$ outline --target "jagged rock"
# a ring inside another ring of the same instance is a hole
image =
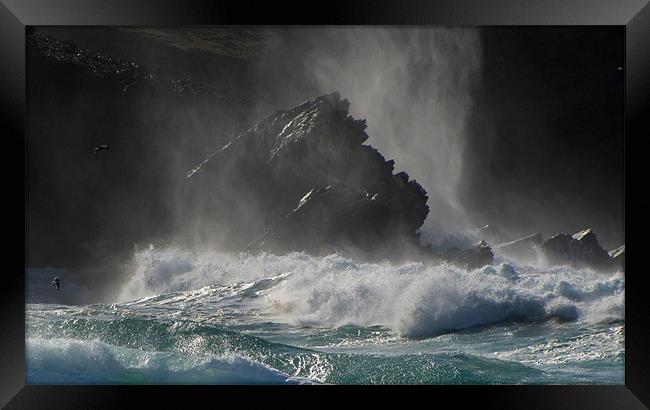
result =
[[[378,245],[384,244],[390,237],[390,227],[387,223],[391,217],[391,211],[387,203],[381,199],[377,193],[369,193],[360,189],[342,186],[338,187],[329,185],[319,189],[312,189],[303,196],[297,207],[277,224],[269,228],[249,245],[249,249],[261,249],[277,253],[294,250],[305,251],[315,254],[325,254],[352,247],[367,253],[377,250]]]
[[[608,252],[611,259],[611,264],[614,268],[619,269],[624,269],[625,261],[625,246],[624,244]]]
[[[542,234],[539,233],[494,246],[494,251],[501,255],[516,261],[529,260],[533,259],[537,257],[537,247],[542,244],[543,240]]]
[[[380,246],[398,238],[414,238],[416,230],[422,225],[428,213],[426,191],[403,171],[393,175],[394,161],[387,161],[375,148],[363,144],[367,139],[365,120],[355,120],[348,114],[349,102],[333,92],[288,110],[278,112],[237,137],[187,174],[190,188],[186,203],[200,203],[200,209],[192,209],[214,225],[233,247],[259,246],[279,252],[301,249],[324,249],[346,241],[359,248],[369,248],[368,240],[375,246]]]
[[[479,238],[485,241],[489,244],[493,246],[504,243],[509,242],[512,240],[507,234],[495,226],[491,225],[486,225],[478,229],[477,233]]]
[[[595,233],[590,229],[586,229],[573,235],[564,234],[564,233],[557,234],[543,243],[540,248],[547,262],[551,264],[564,264],[579,267],[589,267],[594,269],[601,270],[609,268],[611,263],[611,259],[609,255],[600,245],[597,240]]]
[[[470,248],[461,250],[454,248],[450,248],[442,257],[443,259],[471,269],[479,268],[486,265],[492,264],[494,259],[494,254],[488,244],[483,239],[481,241]]]

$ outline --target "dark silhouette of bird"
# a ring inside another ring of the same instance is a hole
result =
[[[93,151],[95,155],[99,152],[105,150],[109,150],[109,145],[107,144],[102,144],[104,145],[100,145],[96,147],[95,147]]]

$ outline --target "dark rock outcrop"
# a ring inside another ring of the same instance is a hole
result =
[[[579,267],[587,267],[599,270],[605,270],[611,268],[611,259],[609,254],[599,244],[595,234],[591,229],[587,229],[572,235],[562,233],[557,234],[541,244],[540,248],[547,262],[551,264],[564,264]]]
[[[527,260],[531,260],[537,257],[537,247],[543,243],[543,236],[539,233],[494,246],[494,251],[501,255],[516,261]]]
[[[492,264],[494,258],[494,254],[488,244],[483,239],[471,248],[460,250],[456,248],[452,248],[448,250],[441,257],[445,260],[462,266],[471,269],[479,268],[486,265]]]
[[[429,211],[426,191],[403,171],[393,175],[394,161],[387,161],[375,148],[363,144],[367,139],[365,120],[355,120],[348,113],[349,102],[333,92],[288,110],[278,112],[237,137],[188,173],[189,186],[186,204],[199,203],[201,208],[190,210],[213,221],[232,247],[244,247],[282,252],[294,250],[325,251],[344,242],[362,250],[385,249],[385,245],[396,241],[415,241],[416,230],[422,225]]]
[[[391,218],[391,210],[387,203],[379,198],[378,194],[372,194],[360,189],[342,186],[338,187],[329,185],[323,188],[310,190],[300,201],[297,207],[278,223],[268,228],[262,235],[251,242],[248,249],[261,249],[273,252],[284,252],[288,250],[304,250],[314,254],[326,254],[341,249],[356,249],[365,253],[374,252],[383,247],[381,253],[385,253],[394,242],[388,225],[382,222]]]

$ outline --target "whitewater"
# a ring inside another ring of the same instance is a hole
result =
[[[50,270],[27,270],[28,288],[26,331],[27,383],[34,384],[469,384],[624,384],[624,273],[607,274],[563,266],[544,268],[516,265],[497,257],[494,265],[470,271],[450,264],[362,262],[341,254],[318,257],[296,252],[281,256],[269,254],[230,254],[213,251],[194,252],[176,248],[147,247],[134,253],[134,272],[112,304],[64,304],[56,301],[56,291],[48,284],[57,273]],[[84,288],[65,282],[62,291],[83,295]]]

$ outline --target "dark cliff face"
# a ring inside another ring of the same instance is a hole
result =
[[[204,238],[226,238],[232,248],[266,249],[278,252],[295,250],[326,251],[345,243],[366,251],[370,251],[398,238],[413,238],[429,212],[426,191],[403,172],[393,174],[394,161],[387,161],[375,148],[363,144],[367,138],[365,121],[353,119],[348,113],[349,102],[334,92],[285,111],[278,112],[239,136],[188,173],[187,212],[213,222],[196,228]]]

